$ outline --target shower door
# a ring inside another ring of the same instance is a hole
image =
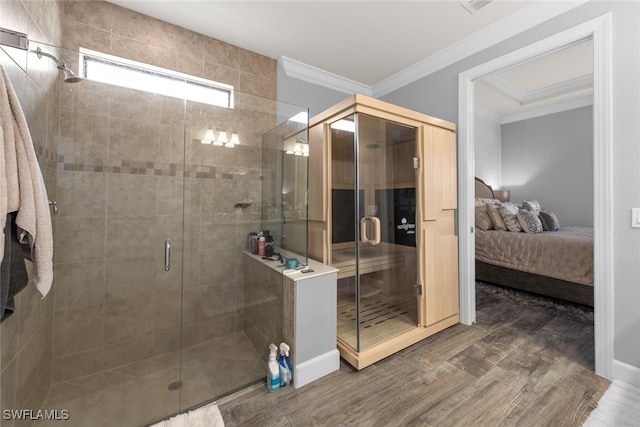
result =
[[[417,128],[360,113],[356,113],[331,124],[332,210],[332,265],[340,268],[338,288],[338,338],[357,352],[362,352],[417,327],[418,323],[418,301],[415,293],[418,273],[416,241],[416,175],[415,166]]]
[[[180,359],[181,342],[184,184],[184,100],[94,81],[89,79],[73,84],[60,81],[59,137],[57,144],[57,202],[59,213],[55,220],[55,291],[53,342],[53,384],[46,404],[69,410],[73,425],[145,425],[180,411]],[[78,53],[42,44],[41,48],[77,70]],[[30,62],[40,61],[34,54]]]

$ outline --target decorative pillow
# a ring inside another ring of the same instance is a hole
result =
[[[530,211],[540,211],[541,207],[540,208],[540,203],[535,199],[530,201],[525,200],[523,203],[523,208]]]
[[[498,210],[498,207],[494,205],[487,205],[486,210],[489,217],[495,230],[499,230],[505,231],[507,229]]]
[[[542,225],[544,231],[557,231],[560,226],[557,217],[554,213],[547,210],[541,210],[538,215]]]
[[[510,202],[502,202],[498,208],[501,217],[507,230],[514,232],[521,232],[522,228],[518,221],[516,215],[518,212],[518,207],[514,203]]]
[[[520,209],[516,215],[517,219],[523,230],[527,233],[539,233],[543,231],[543,227],[541,221],[538,217],[537,213],[526,209]]]
[[[475,211],[475,226],[476,228],[484,231],[491,230],[494,228],[491,220],[488,214],[485,206],[476,206]]]
[[[476,198],[475,201],[475,205],[476,207],[481,206],[492,205],[496,205],[500,203],[499,200],[495,199],[485,198]]]

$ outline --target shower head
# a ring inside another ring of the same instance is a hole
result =
[[[84,78],[77,76],[67,67],[65,62],[59,60],[59,59],[52,55],[43,51],[38,47],[35,52],[39,59],[46,57],[52,59],[56,64],[59,70],[63,71],[64,75],[64,83],[74,83],[82,81]]]
[[[80,82],[85,79],[82,79],[84,78],[78,76],[65,66],[62,70],[64,74],[64,80],[62,80],[66,83],[75,83]]]

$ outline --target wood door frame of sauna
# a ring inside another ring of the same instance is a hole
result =
[[[476,321],[475,287],[474,193],[475,166],[474,161],[474,82],[492,73],[524,61],[547,54],[587,38],[593,38],[593,78],[594,92],[593,96],[594,204],[594,294],[595,373],[612,380],[614,367],[613,348],[613,288],[614,284],[613,269],[613,196],[612,79],[612,17],[610,12],[515,51],[465,71],[459,74],[458,115],[459,161],[459,230],[460,315],[461,323],[470,325]]]

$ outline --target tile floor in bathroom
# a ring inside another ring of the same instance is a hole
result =
[[[180,378],[180,356],[178,352],[166,354],[97,374],[52,384],[42,408],[50,409],[69,410],[69,420],[36,422],[37,427],[63,426],[68,427],[132,427],[148,425],[177,412],[181,409],[189,408],[236,389],[264,376],[265,370],[264,362],[244,333],[239,332],[215,339],[185,349],[182,354],[183,371]],[[181,379],[184,385],[177,390],[169,390],[168,385]]]

